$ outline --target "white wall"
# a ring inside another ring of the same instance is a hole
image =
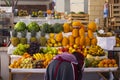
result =
[[[56,0],[56,11],[61,12],[68,12],[72,11],[77,12],[83,12],[88,13],[88,0]]]
[[[70,0],[56,0],[56,11],[61,12],[70,12]]]
[[[70,0],[70,5],[71,11],[78,12],[83,12],[88,13],[88,0]]]

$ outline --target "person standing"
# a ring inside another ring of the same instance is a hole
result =
[[[82,80],[82,75],[84,67],[84,57],[81,53],[75,52],[72,53],[72,54],[65,52],[63,53],[58,55],[54,57],[54,58],[50,64],[48,66],[46,71],[44,80]]]
[[[106,0],[104,4],[104,8],[103,12],[104,14],[104,27],[107,27],[107,23],[108,13],[108,0]]]

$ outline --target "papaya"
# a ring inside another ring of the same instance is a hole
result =
[[[72,33],[73,37],[78,37],[79,35],[79,29],[73,29]]]

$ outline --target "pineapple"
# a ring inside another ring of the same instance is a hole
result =
[[[22,31],[21,34],[20,43],[23,44],[27,44],[26,31]]]
[[[12,36],[10,40],[11,40],[11,44],[15,47],[20,43],[19,38],[17,36],[17,31],[15,30],[12,31]]]
[[[35,31],[31,31],[31,35],[30,42],[37,42],[36,33]]]
[[[41,32],[41,35],[39,41],[41,46],[46,46],[47,40],[45,36],[45,33],[43,32]]]

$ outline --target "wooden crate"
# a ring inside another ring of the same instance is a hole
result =
[[[69,14],[68,16],[68,20],[71,21],[79,21],[86,26],[89,22],[89,15],[87,14]]]
[[[120,3],[115,3],[113,4],[109,4],[109,9],[110,13],[109,11],[110,15],[109,13],[109,19],[110,19],[108,23],[109,25],[112,21],[112,18],[116,19],[114,21],[115,24],[113,25],[112,26],[116,28],[118,28],[119,27],[120,29]]]

